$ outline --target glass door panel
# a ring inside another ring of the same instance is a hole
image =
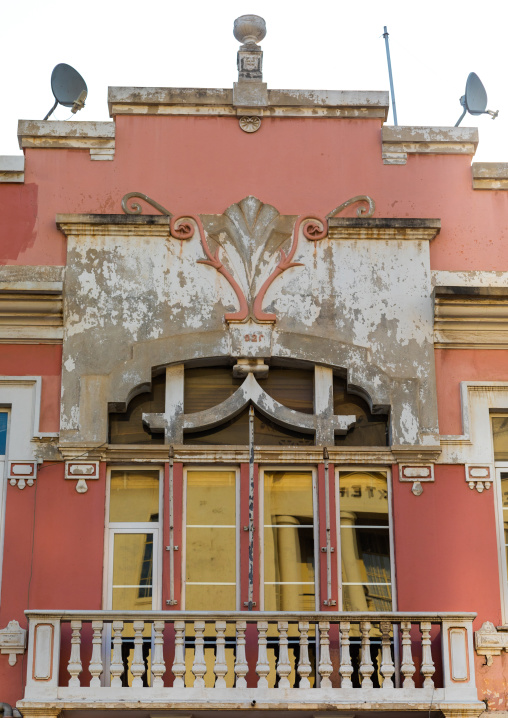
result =
[[[316,609],[315,573],[314,504],[313,474],[309,471],[264,471],[263,514],[264,518],[263,537],[264,611],[303,611]]]
[[[185,606],[187,610],[202,610],[205,605],[208,611],[235,610],[237,603],[236,596],[237,568],[236,543],[237,531],[236,518],[237,484],[235,470],[188,470],[187,474],[186,495],[186,507]]]
[[[342,611],[388,611],[392,609],[389,512],[387,477],[383,473],[373,472],[341,472],[339,478],[339,497],[343,603]]]

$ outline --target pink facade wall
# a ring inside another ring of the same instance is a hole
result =
[[[460,381],[490,381],[503,382],[508,381],[508,365],[506,359],[506,352],[500,350],[462,349],[445,350],[436,348],[435,355],[439,426],[441,434],[459,435],[463,432],[461,415],[460,392]]]
[[[431,245],[431,261],[434,269],[459,270],[504,270],[508,264],[507,230],[503,218],[508,208],[508,195],[502,192],[473,190],[469,155],[410,156],[406,165],[383,165],[381,154],[381,125],[379,120],[264,118],[260,131],[250,135],[239,130],[237,118],[209,117],[117,116],[115,160],[111,162],[91,162],[88,150],[54,149],[26,149],[25,186],[1,188],[0,209],[13,239],[3,249],[5,263],[65,265],[65,239],[55,226],[55,213],[121,213],[120,201],[124,194],[136,189],[154,198],[173,212],[220,213],[232,203],[252,194],[276,207],[282,214],[298,214],[308,210],[326,214],[343,201],[358,194],[368,194],[376,200],[376,217],[405,217],[442,218],[442,232]],[[15,222],[21,207],[21,227]]]

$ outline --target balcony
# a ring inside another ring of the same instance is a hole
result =
[[[62,710],[91,711],[97,710],[216,711],[248,709],[255,712],[296,710],[307,716],[322,710],[373,711],[441,710],[445,715],[478,716],[486,707],[478,701],[475,679],[471,613],[288,613],[242,612],[233,613],[89,611],[28,611],[29,626],[28,671],[25,698],[17,704],[24,715],[58,715]]]

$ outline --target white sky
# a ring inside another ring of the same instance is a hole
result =
[[[235,17],[250,12],[265,17],[268,33],[262,44],[264,52],[264,79],[270,88],[362,90],[389,90],[383,26],[388,26],[399,125],[453,126],[461,114],[460,100],[469,71],[477,72],[488,93],[488,109],[501,111],[496,121],[487,116],[465,116],[461,126],[479,126],[480,142],[474,161],[508,161],[508,94],[506,53],[508,0],[485,0],[481,3],[466,0],[427,0],[423,2],[391,0],[314,0],[310,2],[278,0],[90,0],[26,0],[22,3],[4,2],[0,30],[3,64],[3,110],[0,122],[0,154],[19,154],[16,133],[18,119],[42,119],[54,103],[49,80],[53,67],[61,61],[72,65],[85,77],[89,93],[86,107],[74,117],[80,120],[108,120],[107,86],[231,87],[237,76],[236,55],[238,44],[231,33]],[[61,120],[69,119],[70,109],[59,107],[52,117]],[[391,112],[387,124],[394,124]]]

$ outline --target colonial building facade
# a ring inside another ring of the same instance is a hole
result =
[[[246,15],[235,22],[239,75],[233,89],[109,88],[110,122],[19,121],[20,158],[0,158],[1,251],[0,284],[0,495],[1,516],[0,698],[28,717],[116,715],[214,717],[220,712],[312,716],[419,712],[459,716],[508,711],[508,589],[505,526],[508,521],[508,167],[470,162],[479,140],[476,128],[387,127],[388,93],[268,89],[261,76],[264,20]]]

